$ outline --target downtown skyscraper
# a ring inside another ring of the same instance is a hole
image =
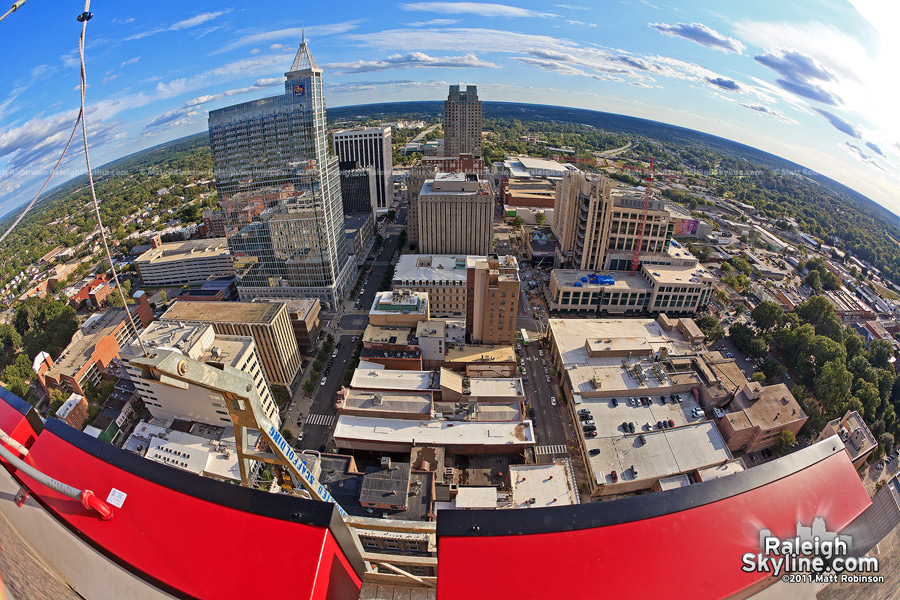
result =
[[[339,302],[345,294],[352,271],[345,240],[343,213],[337,157],[329,155],[322,74],[303,39],[285,81],[285,94],[243,103],[209,112],[209,134],[220,205],[227,223],[226,232],[238,275],[240,299],[314,297],[329,305]]]
[[[454,157],[463,154],[471,154],[476,158],[481,157],[481,136],[483,123],[482,112],[482,103],[478,98],[476,85],[468,85],[463,89],[458,85],[451,85],[447,100],[444,101],[444,116],[443,120],[444,140],[443,156]]]

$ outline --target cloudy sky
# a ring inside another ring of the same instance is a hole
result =
[[[896,58],[900,55],[900,37],[892,30],[900,19],[900,4],[894,0],[840,0],[724,2],[645,0],[498,3],[382,0],[323,2],[270,1],[255,3],[173,2],[131,3],[94,0],[87,36],[87,119],[94,166],[159,143],[206,130],[207,110],[277,93],[305,26],[312,53],[324,69],[328,106],[444,98],[448,83],[478,84],[481,99],[565,105],[643,117],[719,135],[780,155],[838,180],[900,214],[900,115]],[[0,82],[0,215],[31,199],[67,140],[78,107],[77,8],[61,9],[60,3],[33,0],[0,24],[4,76]],[[51,186],[83,172],[83,155],[74,153]]]

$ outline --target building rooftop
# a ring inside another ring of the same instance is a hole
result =
[[[557,280],[558,285],[565,287],[573,287],[577,281],[579,287],[587,291],[598,291],[602,290],[615,291],[627,291],[648,292],[652,290],[652,286],[642,277],[629,276],[625,271],[601,271],[558,269],[554,269],[550,275]]]
[[[282,303],[278,302],[202,302],[176,301],[160,318],[161,320],[178,321],[238,323],[254,324],[259,323],[271,323],[282,309]]]
[[[552,176],[561,177],[565,172],[578,170],[572,164],[562,164],[554,160],[524,156],[509,157],[503,161],[504,168],[509,170],[512,177]]]
[[[416,327],[416,338],[433,338],[444,339],[445,334],[446,324],[444,321],[437,320],[419,321]]]
[[[436,389],[432,384],[436,385],[438,381],[432,381],[434,374],[430,371],[415,371],[380,369],[365,369],[358,367],[354,372],[351,382],[351,388],[362,390],[389,390],[426,391]]]
[[[818,439],[823,439],[835,434],[839,435],[852,461],[856,461],[858,457],[863,456],[878,446],[873,434],[857,411],[849,411],[840,419],[835,419],[829,422]]]
[[[578,497],[567,461],[557,461],[552,464],[544,465],[510,465],[509,470],[512,501],[514,508],[524,508],[571,505],[579,503]]]
[[[409,345],[412,330],[408,327],[391,327],[368,324],[362,337],[364,343],[400,345],[402,346]]]
[[[401,284],[412,285],[419,282],[451,282],[464,285],[467,277],[466,269],[478,259],[485,259],[485,256],[428,255],[402,254],[396,266],[392,280]]]
[[[60,419],[66,418],[73,409],[80,404],[84,397],[73,392],[58,410],[56,411],[55,416]]]
[[[336,440],[343,439],[358,441],[373,441],[381,443],[394,443],[424,445],[452,446],[461,445],[465,446],[474,445],[500,446],[509,444],[524,445],[533,445],[535,441],[531,421],[524,421],[516,423],[433,421],[421,421],[398,419],[378,419],[343,415],[338,418],[334,428],[333,436]]]
[[[723,477],[746,470],[741,459],[735,459],[726,463],[702,468],[697,470],[697,474],[700,481],[706,481]]]
[[[470,363],[473,362],[515,362],[515,353],[512,346],[469,345],[465,345],[461,347],[449,347],[446,353],[446,362]]]
[[[362,412],[369,411],[376,413],[406,413],[412,415],[420,415],[425,418],[431,418],[432,402],[432,393],[408,393],[386,392],[375,392],[351,389],[344,396],[336,401],[337,411],[350,410]]]
[[[461,509],[490,508],[492,509],[497,507],[497,488],[493,487],[485,487],[463,486],[458,488],[455,504],[456,508]]]
[[[692,283],[696,284],[716,281],[709,271],[703,267],[699,266],[651,265],[647,265],[642,268],[651,279],[655,281],[660,285],[675,285],[687,283]]]
[[[183,260],[187,258],[210,258],[220,256],[230,256],[230,252],[226,238],[212,238],[166,243],[146,251],[135,259],[135,263],[143,263],[162,264],[169,262]]]
[[[729,420],[736,431],[747,427],[758,426],[763,430],[770,429],[793,422],[806,417],[802,409],[785,384],[779,384],[764,386],[756,382],[748,382],[736,396],[724,418]]]
[[[470,377],[442,368],[440,382],[441,388],[453,391],[460,394],[471,396],[475,398],[483,397],[487,398],[494,397],[520,397],[524,395],[524,388],[520,378],[488,378]]]
[[[349,234],[353,234],[364,226],[367,221],[372,218],[372,213],[354,213],[352,214],[345,215],[345,222],[344,224],[345,232]]]
[[[225,480],[241,481],[235,446],[231,444],[208,437],[180,431],[141,421],[123,447],[127,450],[143,455],[145,458],[200,475],[209,476]]]
[[[396,463],[392,462],[389,468],[380,468],[371,467],[367,469],[363,479],[359,501],[364,504],[386,504],[394,506],[406,506],[410,483],[410,463]]]
[[[428,294],[425,292],[416,292],[408,290],[394,290],[379,292],[376,295],[369,313],[401,313],[405,314],[416,313],[428,314]]]

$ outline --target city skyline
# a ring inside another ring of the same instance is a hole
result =
[[[410,2],[379,6],[349,2],[339,15],[317,6],[294,18],[291,6],[240,7],[217,3],[190,9],[175,3],[119,11],[96,5],[87,43],[88,124],[95,165],[204,129],[207,111],[277,92],[284,66],[296,50],[303,24],[326,74],[325,89],[332,107],[378,102],[443,99],[449,84],[476,84],[484,101],[516,101],[577,107],[641,117],[715,134],[771,152],[832,177],[900,214],[900,202],[895,197],[900,171],[900,121],[890,103],[896,83],[886,74],[898,43],[887,32],[897,7],[859,0],[792,6],[767,2],[728,8],[728,15],[707,10],[698,1],[677,8],[630,0],[611,5],[448,2]],[[5,21],[3,49],[23,58],[9,65],[6,90],[0,89],[0,208],[2,215],[29,200],[61,150],[78,106],[76,32],[69,14],[39,3],[29,4]],[[51,187],[83,172],[83,158],[74,151]]]

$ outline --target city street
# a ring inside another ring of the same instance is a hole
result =
[[[336,419],[335,401],[355,346],[368,324],[368,312],[379,288],[382,279],[397,250],[401,225],[389,224],[384,231],[384,243],[370,266],[364,267],[359,276],[365,284],[357,296],[346,298],[338,313],[323,315],[323,337],[329,333],[335,337],[337,354],[326,378],[325,385],[321,385],[321,380],[315,381],[315,390],[312,399],[303,398],[303,390],[298,390],[284,420],[284,425],[294,436],[296,447],[307,449],[320,449],[327,447]],[[359,309],[353,308],[358,297],[362,298]],[[398,219],[405,218],[405,209],[400,209]],[[303,441],[296,441],[302,430]],[[373,267],[374,271],[366,272]]]

